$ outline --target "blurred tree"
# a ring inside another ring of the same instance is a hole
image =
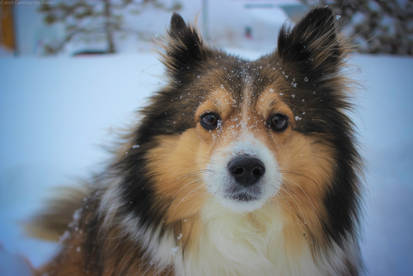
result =
[[[14,7],[13,3],[9,3],[3,2],[0,1],[0,46],[4,47],[8,50],[16,51],[15,31],[14,20],[14,15],[13,11]]]
[[[49,25],[60,23],[64,26],[65,32],[64,38],[60,41],[56,41],[51,44],[44,45],[46,54],[54,54],[61,51],[65,45],[75,38],[79,38],[87,40],[95,40],[103,36],[107,46],[106,50],[101,52],[115,53],[116,49],[115,34],[131,32],[131,30],[124,27],[123,15],[130,10],[134,15],[138,14],[150,5],[156,8],[168,11],[175,11],[181,9],[181,4],[176,1],[169,7],[160,0],[103,0],[99,1],[93,0],[56,0],[52,1],[43,1],[38,11],[44,14],[44,22]]]
[[[413,55],[413,0],[333,0],[301,0],[302,3],[311,6],[327,5],[333,9],[337,13],[337,18],[343,26],[344,31],[358,47],[359,52],[396,54],[405,55]]]

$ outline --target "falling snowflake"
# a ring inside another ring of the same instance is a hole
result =
[[[171,250],[172,254],[176,254],[178,252],[179,248],[178,246],[176,247],[171,248]]]

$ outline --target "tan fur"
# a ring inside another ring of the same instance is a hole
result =
[[[237,102],[233,98],[230,93],[228,93],[224,88],[219,88],[219,89],[212,91],[208,96],[207,100],[200,105],[197,110],[195,114],[194,120],[198,122],[200,117],[203,113],[210,112],[218,112],[222,119],[226,119],[232,111],[232,107]]]
[[[198,213],[203,204],[204,199],[207,195],[200,177],[202,173],[202,168],[197,161],[199,154],[199,139],[196,134],[194,129],[190,129],[179,136],[172,136],[158,137],[159,146],[149,151],[147,155],[148,161],[148,169],[156,181],[156,191],[159,196],[170,201],[167,224],[190,217]]]
[[[255,112],[263,118],[267,118],[273,113],[278,113],[276,112],[282,113],[288,116],[293,127],[295,126],[294,115],[292,111],[288,106],[288,105],[283,102],[282,98],[279,94],[279,89],[280,81],[273,84],[269,87],[265,89],[259,97],[255,105]]]
[[[324,237],[320,223],[320,218],[326,215],[322,202],[325,194],[328,190],[333,168],[332,162],[333,154],[332,149],[325,145],[319,143],[316,139],[295,133],[288,141],[284,147],[280,147],[277,156],[280,161],[280,168],[284,179],[281,191],[278,196],[279,201],[290,224],[286,232],[291,236],[293,232],[297,236],[305,236],[311,244],[313,239],[317,239],[318,244],[323,244]]]
[[[59,189],[55,191],[56,197],[51,201],[49,201],[44,211],[40,213],[29,221],[24,223],[24,227],[26,232],[29,236],[45,240],[54,241],[58,241],[61,236],[66,230],[69,224],[73,219],[74,212],[81,207],[84,199],[89,194],[86,186],[82,188],[69,188],[67,187]]]

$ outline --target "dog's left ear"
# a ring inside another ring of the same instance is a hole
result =
[[[203,44],[202,40],[199,34],[192,26],[188,26],[180,15],[176,13],[174,13],[171,19],[169,33],[169,39],[168,44],[166,47],[166,53],[164,62],[167,67],[170,74],[174,79],[182,80],[182,78],[190,77],[191,73],[196,71],[196,67],[204,60],[207,58],[209,52]]]
[[[284,26],[281,31],[278,38],[278,47],[277,54],[279,59],[285,64],[295,64],[304,73],[314,80],[328,74],[334,74],[339,70],[339,66],[345,54],[344,48],[338,36],[334,13],[328,8],[317,8],[310,11],[291,31]]]

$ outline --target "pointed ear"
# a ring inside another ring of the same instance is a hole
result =
[[[166,46],[166,55],[164,55],[164,62],[171,76],[176,79],[181,79],[188,76],[188,72],[193,72],[196,68],[207,56],[208,51],[204,46],[201,38],[196,30],[192,26],[188,26],[180,15],[176,13],[174,13],[171,19],[169,33],[168,31],[169,37],[168,43]]]
[[[344,57],[345,51],[342,43],[338,37],[334,14],[329,8],[316,8],[311,11],[291,30],[283,26],[278,39],[278,48],[277,52],[279,57],[283,63],[290,63],[297,64],[304,73],[312,75],[312,79],[318,78],[322,75],[329,74],[333,74],[337,72],[340,64]]]

